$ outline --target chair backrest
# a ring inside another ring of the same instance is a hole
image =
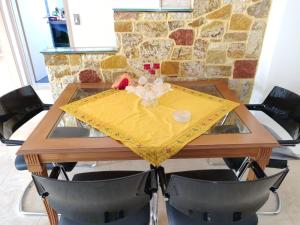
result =
[[[8,139],[16,130],[33,117],[43,110],[43,104],[39,97],[31,86],[27,86],[20,88],[6,94],[0,98],[0,137],[3,138],[3,137]]]
[[[300,135],[300,96],[292,92],[281,87],[275,86],[264,101],[263,103],[263,107],[262,111],[268,115],[284,128],[291,136],[294,140],[299,139]]]
[[[286,171],[282,171],[282,172],[272,176],[250,181],[213,181],[194,179],[176,175],[172,175],[167,188],[167,194],[169,197],[169,204],[182,213],[200,222],[211,222],[211,224],[233,224],[237,221],[249,218],[256,217],[257,210],[262,207],[269,197],[270,189]]]
[[[136,172],[129,176],[119,176],[113,175],[112,179],[108,178],[104,180],[84,181],[66,181],[42,177],[33,175],[34,181],[41,196],[42,192],[46,193],[50,206],[63,216],[71,220],[80,222],[84,224],[101,224],[110,221],[110,222],[135,215],[139,211],[148,205],[151,198],[151,180],[153,177],[153,171],[143,172],[144,173]]]

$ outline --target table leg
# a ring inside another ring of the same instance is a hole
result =
[[[272,153],[272,148],[260,148],[257,155],[255,159],[260,166],[263,170],[265,169],[269,162],[270,157]],[[256,178],[254,173],[252,172],[254,171],[249,171],[248,178],[248,180],[254,180]]]
[[[34,174],[42,176],[48,177],[47,169],[45,165],[41,164],[39,159],[38,155],[25,155],[25,160],[28,167],[28,171]],[[55,210],[50,207],[47,199],[43,199],[43,202],[47,212],[49,220],[51,225],[58,225],[58,216]]]

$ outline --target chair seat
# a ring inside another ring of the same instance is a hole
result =
[[[15,165],[16,169],[21,171],[23,170],[27,170],[27,165],[25,161],[25,159],[23,155],[17,155],[15,159]],[[61,164],[67,172],[68,172],[72,171],[74,167],[75,167],[77,163],[75,162],[70,162],[66,163],[61,163]],[[46,165],[48,170],[50,170],[54,168],[54,165],[51,163],[47,163]]]
[[[221,222],[223,223],[217,223],[204,221],[200,221],[196,219],[194,219],[182,213],[173,207],[167,202],[166,201],[166,206],[169,223],[169,225],[216,225],[257,225],[258,223],[258,219],[255,213],[253,216],[247,217],[247,219],[242,220],[233,222],[231,223],[227,223]]]
[[[143,209],[139,211],[134,215],[129,217],[123,218],[125,219],[120,219],[116,221],[107,223],[92,223],[94,224],[88,223],[83,223],[72,220],[67,218],[62,215],[59,222],[59,225],[149,225],[150,211],[150,206],[148,205]]]
[[[238,178],[232,170],[224,169],[217,169],[213,170],[203,170],[185,171],[166,174],[167,182],[169,182],[171,175],[176,175],[185,177],[193,179],[201,180],[220,181],[236,181],[239,179]]]

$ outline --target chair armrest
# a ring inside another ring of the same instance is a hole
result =
[[[163,194],[165,197],[167,185],[167,180],[164,168],[160,166],[160,167],[157,168],[158,177],[159,179],[159,183]]]
[[[157,174],[158,173],[154,170],[151,170],[150,175],[150,184],[149,189],[151,193],[152,194],[157,192],[158,190]]]
[[[298,144],[300,144],[300,139],[295,139],[297,140],[277,140],[280,145],[285,146],[294,146]]]
[[[263,178],[267,177],[267,176],[256,161],[251,161],[251,163],[249,165],[250,167],[254,172],[257,178]],[[289,170],[287,167],[283,172],[281,176],[279,178],[273,185],[270,189],[270,191],[275,192],[276,192],[287,175],[289,171]]]
[[[263,104],[245,104],[245,106],[246,106],[248,110],[261,111],[263,110],[264,106]]]
[[[288,166],[280,177],[271,188],[270,190],[273,192],[276,192],[277,190],[280,186],[283,181],[289,172],[289,169]]]
[[[265,106],[262,104],[245,104],[245,106],[246,106],[248,110],[259,111],[263,111],[264,113]],[[277,140],[280,145],[285,146],[294,146],[298,144],[300,144],[300,139],[296,139],[298,140]]]
[[[50,176],[49,174],[49,178],[54,179],[58,179],[59,176],[61,172],[61,167],[59,166],[55,166],[51,171]]]
[[[250,169],[251,168],[255,175],[258,179],[267,177],[267,176],[260,166],[257,162],[252,160],[249,164]]]
[[[53,105],[54,104],[43,104],[43,110],[49,110]]]
[[[1,142],[6,145],[9,146],[20,146],[25,142],[21,140],[16,140],[4,139],[5,138],[1,139]]]
[[[37,191],[41,198],[46,199],[49,195],[50,194],[46,191],[45,190],[43,186],[38,182],[38,180],[40,176],[32,174],[32,178],[37,190]],[[55,166],[52,170],[50,174],[49,178],[54,179],[58,179],[59,176],[61,171],[61,167],[59,166]]]

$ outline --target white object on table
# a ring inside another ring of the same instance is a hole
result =
[[[191,117],[191,112],[184,110],[178,110],[174,112],[173,111],[173,116],[174,120],[178,122],[185,123],[189,121],[190,121]]]

